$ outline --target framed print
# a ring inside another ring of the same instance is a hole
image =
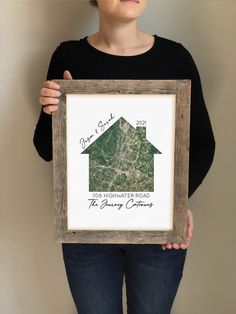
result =
[[[57,242],[82,243],[162,243],[183,241],[188,207],[188,171],[189,149],[190,99],[191,82],[187,80],[55,80],[60,86],[61,94],[58,111],[53,114],[53,173],[54,191],[55,233]]]

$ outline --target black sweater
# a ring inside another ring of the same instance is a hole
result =
[[[162,80],[167,79],[191,79],[192,83],[191,100],[190,135],[190,153],[189,176],[189,195],[190,197],[193,193],[202,182],[208,171],[212,163],[215,150],[215,141],[208,113],[204,101],[199,74],[195,64],[189,52],[179,43],[154,35],[155,39],[154,45],[148,51],[138,55],[132,56],[117,56],[100,51],[88,43],[87,36],[79,40],[62,42],[56,49],[52,55],[47,75],[47,80],[56,79],[63,79],[63,72],[68,69],[74,79],[158,79]],[[52,160],[52,116],[41,111],[34,135],[34,144],[40,156],[44,159],[48,161]]]

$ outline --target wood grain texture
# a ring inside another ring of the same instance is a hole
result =
[[[180,242],[184,239],[184,231],[188,206],[188,184],[189,162],[189,145],[190,111],[191,80],[53,80],[60,85],[61,94],[58,112],[53,113],[53,168],[54,218],[54,224],[56,241],[60,243],[137,243],[141,244],[150,243],[155,243]],[[67,156],[66,149],[66,94],[172,94],[176,95],[176,121],[175,132],[174,187],[173,230],[169,231],[105,230],[68,230],[67,223]]]

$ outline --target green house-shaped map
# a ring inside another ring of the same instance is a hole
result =
[[[154,191],[154,154],[160,154],[162,153],[146,139],[146,127],[137,127],[135,128],[131,125],[122,117],[121,117],[98,138],[81,153],[84,154],[89,154],[89,192],[100,192],[104,191],[115,192],[133,192],[137,191],[142,192],[150,192]]]

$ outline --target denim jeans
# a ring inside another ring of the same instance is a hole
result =
[[[127,303],[128,314],[169,314],[182,276],[187,250],[182,250],[170,249],[163,250],[160,244],[72,244],[62,243],[63,256],[68,280],[70,288],[78,313],[79,314],[122,314],[122,294],[123,274],[125,276]]]

